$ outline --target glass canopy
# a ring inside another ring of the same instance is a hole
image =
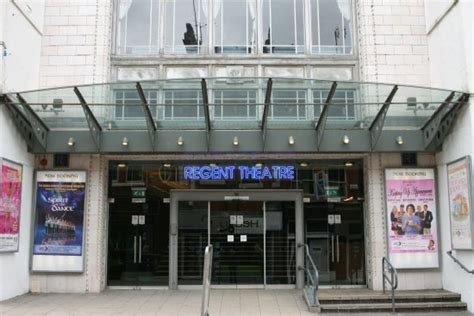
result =
[[[467,103],[470,94],[447,90],[389,84],[281,78],[238,78],[202,78],[110,83],[57,88],[4,94],[2,99],[32,152],[39,153],[63,152],[79,153],[222,152],[391,152],[438,151],[462,105]]]
[[[369,129],[394,88],[394,85],[356,82],[337,82],[332,92],[333,81],[274,78],[269,86],[268,78],[209,78],[207,79],[179,79],[133,82],[97,84],[74,87],[66,87],[6,94],[16,107],[21,103],[20,98],[31,108],[50,130],[75,129],[73,130],[89,129],[80,95],[103,130],[144,130],[148,129],[147,116],[155,122],[157,129],[176,130],[247,130],[260,129],[264,126],[269,129],[315,129],[327,103],[326,129]],[[445,90],[397,85],[398,89],[391,100],[382,129],[410,130],[422,128],[430,118],[445,102],[449,96],[454,103],[463,93]],[[140,98],[140,89],[143,93],[144,99]],[[333,95],[328,99],[331,91]]]

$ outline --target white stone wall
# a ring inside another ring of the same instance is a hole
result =
[[[42,46],[40,75],[41,79],[41,87],[55,87],[67,85],[74,85],[107,82],[109,77],[109,70],[110,50],[112,38],[111,34],[112,22],[112,0],[46,0],[44,22],[44,33]]]
[[[360,60],[359,67],[361,81],[406,84],[414,85],[429,86],[429,64],[427,40],[425,30],[424,4],[422,0],[357,0],[358,31]]]
[[[39,54],[41,46],[41,36],[43,9],[43,1],[0,1],[0,41],[4,42],[7,49],[4,53],[4,47],[0,46],[0,86],[0,94],[7,91],[18,91],[37,88],[38,84]],[[19,251],[14,253],[0,253],[0,301],[29,292],[29,268],[32,208],[31,210],[34,157],[27,152],[27,147],[5,107],[0,105],[0,156],[20,164],[23,166]]]
[[[107,234],[108,211],[107,204],[107,165],[104,158],[97,155],[72,155],[70,159],[70,169],[75,170],[86,170],[88,174],[85,214],[84,232],[85,234],[85,264],[83,273],[60,274],[44,273],[34,273],[31,275],[30,288],[32,293],[41,292],[45,293],[54,292],[67,293],[100,292],[105,288],[106,282]],[[48,154],[46,157],[49,163],[45,168],[51,168],[52,156]],[[37,161],[36,165],[39,165],[39,159],[44,157],[37,157]]]
[[[427,25],[429,33],[428,40],[430,56],[431,76],[431,86],[442,87],[455,90],[460,90],[471,93],[470,103],[459,115],[452,132],[445,141],[441,152],[437,154],[436,159],[438,168],[440,199],[440,210],[444,210],[441,215],[442,228],[441,232],[442,272],[443,288],[462,294],[462,301],[467,302],[469,311],[474,312],[474,275],[466,273],[446,255],[446,251],[451,250],[451,239],[449,225],[448,200],[446,164],[456,159],[469,155],[474,159],[474,112],[473,108],[474,78],[473,58],[474,54],[474,2],[469,0],[451,1],[426,1],[426,15],[429,19]],[[474,250],[469,251],[453,251],[454,256],[470,269],[474,269]]]

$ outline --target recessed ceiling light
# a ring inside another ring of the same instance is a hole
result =
[[[184,141],[182,136],[179,136],[178,139],[177,143],[179,146],[183,146],[184,145]]]
[[[345,166],[348,167],[352,167],[353,165],[353,163],[351,162],[345,162]]]
[[[260,168],[264,165],[261,163],[256,163],[255,166],[259,168]]]
[[[238,146],[239,144],[239,140],[237,136],[236,135],[233,139],[233,144],[234,146]]]
[[[288,141],[289,145],[294,145],[295,143],[294,137],[293,136],[289,136],[289,137]]]
[[[171,164],[169,163],[163,163],[163,167],[168,168],[172,167],[171,166]]]
[[[127,137],[124,137],[122,141],[122,145],[125,147],[129,145],[129,142]]]
[[[72,137],[71,136],[68,140],[68,144],[67,142],[68,146],[69,146],[71,147],[75,145],[75,139]]]
[[[209,166],[211,167],[215,167],[218,165],[215,163],[210,163]]]
[[[124,163],[119,163],[117,166],[120,168],[125,168],[126,166],[126,164]]]
[[[343,138],[343,143],[347,145],[348,144],[350,143],[350,138],[346,135],[344,135]]]
[[[396,139],[397,144],[399,145],[403,145],[404,143],[404,141],[402,137],[400,136],[399,135]]]
[[[308,165],[309,164],[305,162],[301,162],[300,165],[300,167],[307,167]]]

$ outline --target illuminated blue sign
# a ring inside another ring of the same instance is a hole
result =
[[[232,180],[238,177],[241,180],[295,180],[295,170],[294,166],[270,166],[272,167],[265,166],[261,167],[253,166],[235,166],[233,165],[229,166],[184,166],[184,180]]]

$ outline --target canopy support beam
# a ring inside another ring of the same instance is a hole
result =
[[[381,135],[386,117],[391,103],[398,89],[398,85],[395,85],[391,91],[379,112],[377,114],[375,118],[372,122],[369,128],[371,139],[371,149],[374,150]]]
[[[266,94],[265,96],[264,107],[262,117],[262,124],[261,128],[262,132],[262,136],[263,152],[265,149],[265,145],[267,130],[267,121],[268,115],[271,99],[272,91],[272,87],[273,83],[272,78],[269,78],[267,82]]]
[[[442,144],[444,140],[451,130],[454,124],[456,116],[462,107],[469,100],[469,94],[465,93],[460,96],[456,101],[452,102],[455,92],[452,92],[439,107],[431,117],[424,125],[422,128],[425,150],[437,150]]]
[[[202,79],[201,84],[204,111],[206,127],[207,143],[207,149],[209,152],[210,146],[210,139],[211,123],[210,119],[209,102],[207,83],[205,79]]]
[[[74,87],[74,91],[82,106],[89,129],[93,140],[96,147],[99,152],[101,151],[101,136],[102,128],[91,110],[80,91],[77,87]]]
[[[32,134],[40,145],[42,149],[46,150],[47,146],[47,133],[49,132],[49,128],[47,126],[43,121],[35,112],[21,95],[17,92],[17,97],[19,101],[23,108],[32,130]]]
[[[152,114],[143,89],[140,83],[138,81],[136,84],[136,88],[140,98],[147,125],[148,132],[151,144],[152,150],[156,149],[155,148],[155,134],[157,130],[157,127],[152,115]]]
[[[330,106],[337,87],[337,83],[335,80],[332,84],[325,102],[324,105],[323,109],[319,118],[316,126],[317,148],[319,150],[321,145],[324,132],[326,125],[327,120],[329,113],[329,108]]]

